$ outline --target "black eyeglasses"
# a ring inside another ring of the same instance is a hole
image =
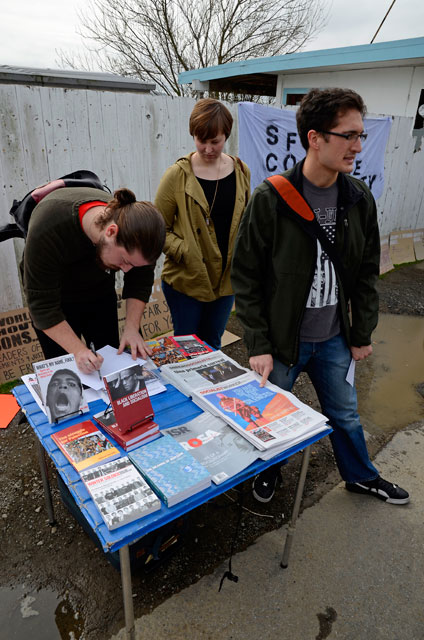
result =
[[[320,133],[333,135],[339,137],[341,137],[350,142],[355,141],[353,142],[358,142],[358,138],[361,142],[364,142],[367,138],[368,134],[366,133],[341,133],[329,131],[320,131]]]

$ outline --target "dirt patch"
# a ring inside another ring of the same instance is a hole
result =
[[[83,637],[87,640],[104,640],[124,626],[120,574],[110,564],[62,504],[51,464],[50,471],[57,527],[48,525],[33,431],[19,414],[9,427],[0,433],[0,458],[1,482],[0,515],[1,519],[0,586],[26,585],[31,590],[50,588],[71,602],[75,613],[84,621]],[[184,544],[167,563],[150,574],[134,573],[133,578],[134,608],[137,617],[147,613],[173,594],[197,581],[229,556],[239,512],[239,496],[243,494],[243,508],[240,529],[235,545],[235,552],[245,549],[261,534],[281,526],[290,514],[301,457],[298,453],[283,469],[284,483],[271,504],[262,506],[252,498],[250,481],[195,510],[189,517],[189,528]],[[424,263],[406,266],[388,274],[379,283],[382,311],[412,315],[424,315]],[[305,489],[304,509],[309,506],[340,481],[328,438],[312,447],[311,461]],[[319,409],[315,394],[306,376],[300,376],[293,391],[306,403]],[[247,365],[247,353],[241,340],[224,349],[228,354],[243,365]],[[392,435],[383,433],[369,438],[368,443],[372,458]],[[241,331],[237,318],[231,316],[228,326],[229,330],[239,335]],[[361,366],[357,372],[360,387]],[[64,637],[70,637],[65,630],[61,630]]]

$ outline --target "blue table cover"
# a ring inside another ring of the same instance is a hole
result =
[[[170,508],[161,503],[161,509],[112,531],[108,530],[98,510],[83,483],[79,474],[68,461],[51,438],[52,434],[66,427],[90,418],[107,407],[101,399],[89,403],[90,412],[78,417],[61,422],[60,426],[49,424],[45,415],[40,409],[25,385],[14,387],[13,393],[45,450],[52,460],[87,521],[97,536],[105,552],[118,550],[125,545],[133,543],[148,533],[162,526],[208,501],[272,465],[289,457],[332,432],[331,427],[266,461],[256,461],[240,473],[219,485],[211,484],[211,487]],[[188,421],[203,412],[192,400],[184,395],[171,385],[166,385],[167,391],[150,398],[155,414],[155,420],[161,428],[173,427]],[[116,444],[122,455],[126,455],[125,451]]]

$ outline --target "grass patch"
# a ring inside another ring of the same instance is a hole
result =
[[[400,270],[405,267],[417,264],[424,262],[423,260],[419,261],[415,261],[404,263],[398,264],[394,264],[392,269],[383,274],[379,274],[379,279],[383,279],[387,276],[394,271],[396,271]]]
[[[22,383],[20,379],[16,379],[16,380],[11,381],[1,384],[0,385],[0,393],[5,394],[9,393],[12,389]]]

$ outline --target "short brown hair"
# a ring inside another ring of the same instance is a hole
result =
[[[322,90],[315,88],[308,92],[301,101],[296,114],[297,127],[302,145],[307,151],[309,147],[308,134],[309,130],[314,130],[318,132],[327,131],[337,125],[339,117],[352,109],[357,110],[363,118],[366,113],[366,108],[362,98],[359,94],[350,89],[334,88],[330,88]]]
[[[108,203],[103,213],[97,221],[98,226],[102,229],[112,222],[118,225],[116,240],[117,245],[122,246],[129,252],[139,250],[145,259],[153,264],[161,254],[165,240],[166,229],[163,217],[159,211],[151,202],[137,201],[133,192],[125,187],[115,191],[113,199]]]
[[[195,136],[202,142],[213,138],[222,133],[224,134],[226,139],[230,136],[233,122],[233,118],[229,110],[222,103],[215,99],[209,98],[205,98],[198,101],[192,111],[189,122],[189,129],[190,135]]]

